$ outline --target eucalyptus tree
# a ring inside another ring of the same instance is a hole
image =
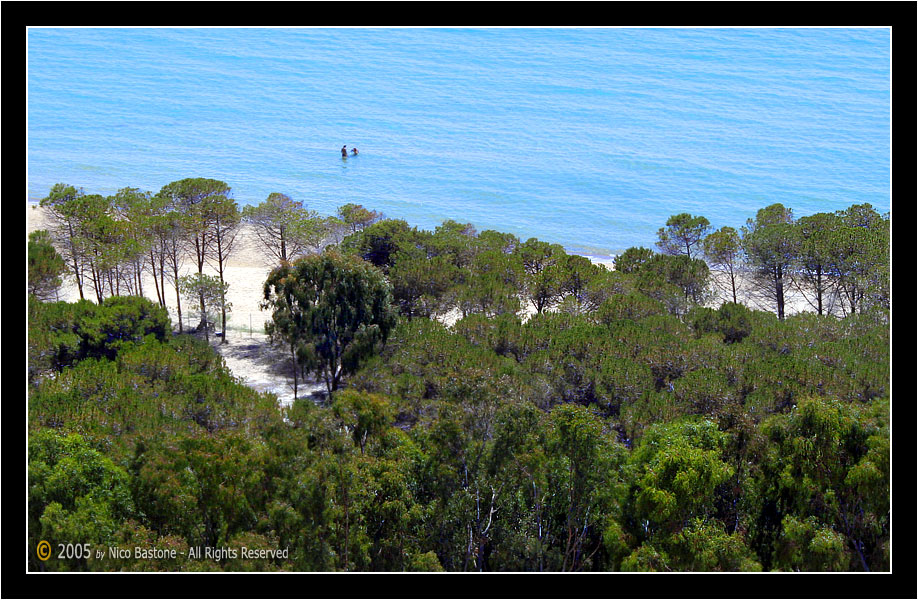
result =
[[[324,380],[329,394],[338,389],[342,376],[352,372],[373,353],[377,345],[385,341],[394,323],[391,288],[380,271],[361,259],[332,251],[301,258],[289,264],[283,264],[271,271],[264,285],[264,308],[272,311],[272,318],[265,327],[272,340],[285,343],[291,351],[295,364],[313,371]]]
[[[772,416],[762,424],[763,446],[752,497],[759,507],[750,532],[761,548],[760,552],[773,568],[784,570],[880,571],[889,569],[890,514],[889,485],[890,448],[888,399],[875,401],[872,405],[845,402],[832,398],[804,398],[792,413]]]
[[[30,545],[33,549],[41,539],[60,540],[78,536],[87,543],[109,546],[114,540],[115,534],[125,520],[134,515],[134,506],[131,496],[129,473],[80,434],[45,429],[29,436],[28,451],[28,528]],[[30,552],[30,567],[37,570],[89,570],[87,563],[89,556],[62,558],[39,563],[34,552]]]
[[[602,422],[584,407],[576,404],[564,404],[553,409],[549,417],[546,450],[549,488],[555,491],[553,505],[559,537],[559,550],[562,550],[560,571],[578,571],[584,569],[603,544],[604,530],[616,514],[618,506],[615,490],[619,485],[618,478],[624,458],[623,448],[603,434]]]
[[[349,389],[336,393],[332,406],[332,410],[336,417],[344,422],[351,433],[353,441],[360,448],[360,453],[364,454],[368,439],[381,434],[394,420],[394,416],[392,408],[387,401],[386,397],[376,394],[359,392]]]
[[[731,480],[733,469],[724,459],[728,438],[712,420],[689,418],[667,423],[658,423],[648,427],[639,443],[628,459],[631,475],[631,487],[627,499],[628,528],[640,546],[622,562],[622,570],[635,571],[658,570],[762,570],[741,537],[727,535],[723,524],[717,517],[716,501],[718,494]]]

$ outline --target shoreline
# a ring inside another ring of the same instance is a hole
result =
[[[589,252],[584,252],[571,250],[565,247],[566,254],[582,256],[589,259],[594,264],[600,264],[614,271],[614,262],[618,255],[614,254],[604,254]],[[39,204],[40,200],[36,200],[27,198],[27,211],[33,207],[37,210],[41,210]],[[33,230],[28,228],[27,234]],[[548,240],[540,240],[543,241],[549,241],[549,243],[555,243]]]
[[[236,248],[227,261],[224,276],[230,285],[226,299],[232,304],[232,310],[228,315],[227,330],[237,332],[263,333],[263,325],[271,317],[258,306],[263,294],[263,284],[274,263],[257,247],[257,239],[249,226],[244,225],[239,234]],[[737,294],[739,302],[753,309],[773,312],[767,301],[756,295],[750,276],[740,272],[737,276]],[[714,296],[705,306],[716,308],[725,301],[732,301],[727,274],[712,269],[712,285]],[[37,202],[27,200],[27,235],[35,230],[48,228],[47,218]],[[798,292],[788,296],[785,310],[787,315],[815,311]],[[72,282],[65,279],[58,296],[60,300],[72,302],[79,299],[78,290]],[[615,256],[569,253],[585,257],[592,263],[614,270]],[[178,322],[174,290],[167,283],[166,304],[173,322]],[[147,273],[143,280],[144,296],[156,301],[155,285],[151,274]],[[192,306],[185,309],[183,302],[183,324],[194,322],[197,316]],[[191,261],[186,261],[182,274],[193,273]],[[522,312],[526,319],[535,310],[525,305]],[[209,275],[217,275],[216,270],[206,264],[204,272]],[[450,312],[440,318],[454,323]]]

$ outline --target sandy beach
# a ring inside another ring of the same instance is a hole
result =
[[[246,384],[259,391],[272,392],[277,395],[281,405],[289,405],[294,398],[289,361],[280,349],[273,348],[264,332],[264,323],[270,319],[270,313],[259,308],[263,292],[263,284],[271,268],[271,263],[256,245],[257,240],[249,227],[245,225],[238,235],[235,248],[228,261],[224,275],[230,284],[227,297],[233,308],[227,319],[228,327],[226,344],[219,344],[220,338],[211,338],[212,343],[234,375],[243,379]],[[49,229],[51,225],[45,210],[27,201],[27,234],[40,229]],[[72,280],[66,278],[57,295],[60,301],[74,302],[79,300],[79,292]],[[167,281],[166,303],[175,328],[177,324],[175,291]],[[301,382],[297,396],[302,397],[324,389],[324,384]],[[197,314],[193,306],[187,306],[183,299],[183,323],[197,324]],[[144,280],[144,295],[156,302],[156,293],[152,276],[148,274]],[[187,260],[182,275],[194,273],[192,261]],[[215,269],[205,267],[205,274],[216,275]],[[84,289],[87,298],[94,299],[94,295]]]
[[[227,341],[221,345],[218,338],[212,338],[212,344],[222,354],[232,373],[257,390],[276,393],[282,405],[293,401],[292,379],[288,360],[281,350],[272,348],[264,331],[264,323],[270,319],[270,313],[259,308],[263,292],[263,284],[273,264],[257,246],[257,239],[249,226],[243,226],[237,237],[236,246],[227,263],[224,276],[229,285],[227,297],[232,306],[228,319]],[[738,294],[740,301],[750,307],[769,311],[773,310],[764,299],[758,298],[748,277],[740,277],[738,283]],[[39,229],[48,229],[51,225],[46,210],[27,202],[27,234]],[[722,302],[731,300],[726,274],[714,272],[716,295],[707,305],[718,308]],[[62,301],[73,302],[79,300],[79,292],[72,280],[66,278],[57,298]],[[799,294],[791,294],[788,298],[786,310],[788,314],[813,310]],[[177,326],[177,315],[174,289],[167,283],[166,304],[173,322]],[[302,397],[324,389],[324,384],[313,382],[302,383],[297,395]],[[156,293],[152,276],[147,274],[144,281],[144,294],[152,300],[156,301]],[[459,309],[454,309],[438,319],[447,326],[452,326],[461,316]],[[183,301],[183,322],[195,324],[197,315],[193,306],[187,306]],[[521,314],[524,321],[536,313],[535,307],[526,301]],[[614,268],[613,260],[590,257],[591,261],[610,269]],[[194,273],[192,261],[187,260],[182,274]],[[205,267],[205,274],[216,275],[215,269]]]
[[[259,306],[263,292],[263,284],[273,265],[256,245],[257,241],[250,227],[244,225],[237,237],[236,245],[228,260],[224,276],[229,285],[227,297],[233,308],[228,317],[228,329],[249,334],[250,324],[253,333],[264,333],[263,325],[270,317],[270,313],[260,310]],[[27,201],[27,234],[39,229],[49,229],[52,225],[45,210]],[[79,292],[72,281],[66,279],[59,293],[59,300],[71,302],[79,300]],[[172,318],[177,323],[175,291],[167,281],[166,304]],[[145,296],[155,301],[156,293],[152,275],[146,274],[143,284]],[[194,322],[195,310],[182,301],[183,322]],[[197,272],[189,258],[184,265],[182,275]],[[216,269],[205,266],[204,274],[217,275]],[[93,299],[90,291],[86,297]]]

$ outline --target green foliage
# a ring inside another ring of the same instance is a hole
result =
[[[516,248],[516,253],[525,273],[522,281],[524,294],[527,300],[533,304],[539,314],[552,307],[561,299],[561,283],[556,266],[566,254],[560,246],[531,238]]]
[[[615,259],[615,270],[624,273],[635,273],[639,271],[642,265],[652,258],[654,254],[652,250],[641,247],[633,247],[626,250]]]
[[[406,222],[402,220],[386,219],[372,224],[342,240],[339,248],[346,253],[353,253],[387,273],[394,263],[396,253],[399,249],[401,240],[407,240],[412,230]]]
[[[374,352],[378,344],[384,343],[394,323],[391,304],[391,288],[379,271],[362,260],[327,251],[323,255],[305,257],[272,270],[264,285],[265,307],[272,310],[272,320],[265,327],[272,340],[281,341],[292,349],[298,362],[324,380],[330,393],[336,390],[343,375],[351,373]]]
[[[656,281],[663,281],[681,290],[685,300],[694,304],[703,303],[709,297],[709,270],[705,262],[699,259],[693,259],[686,255],[673,256],[662,254],[657,254],[640,266],[641,285],[643,289],[656,287]]]
[[[653,315],[661,315],[665,313],[665,307],[661,302],[642,294],[634,292],[630,292],[623,294],[614,294],[604,301],[597,311],[595,319],[604,324],[609,324],[625,319],[637,321]]]
[[[201,317],[201,321],[206,325],[205,334],[210,330],[209,324],[217,321],[217,311],[221,309],[227,311],[231,311],[231,303],[225,303],[225,297],[229,287],[229,283],[222,281],[219,277],[196,273],[180,277],[178,281],[178,289],[190,303],[200,299],[205,309],[205,313]]]
[[[764,549],[769,545],[774,552],[769,558],[774,568],[785,570],[885,570],[889,568],[887,548],[889,529],[889,500],[880,483],[888,473],[888,406],[878,405],[871,415],[863,415],[859,406],[832,399],[806,398],[792,413],[773,417],[762,425],[766,443],[762,467],[767,476],[760,479],[756,496],[762,504],[759,518],[755,525],[757,539]]]
[[[482,314],[471,314],[455,323],[453,327],[453,331],[465,337],[471,344],[488,348],[498,355],[502,356],[511,355],[518,356],[522,324],[520,318],[513,314],[505,313],[492,318],[488,317]]]
[[[355,443],[363,453],[369,437],[375,437],[391,424],[394,416],[392,409],[386,398],[377,394],[360,393],[354,390],[345,390],[335,395],[332,406],[332,410],[336,417],[342,420],[352,436]]]
[[[713,500],[717,488],[727,482],[733,474],[733,469],[721,459],[726,440],[725,435],[717,429],[716,424],[708,420],[684,420],[648,428],[628,461],[636,473],[631,494],[635,508],[635,516],[641,524],[642,536],[651,537],[658,531],[669,531],[694,517],[704,517],[713,513]]]
[[[260,243],[260,247],[270,257],[279,261],[287,261],[319,246],[325,233],[322,220],[316,212],[307,210],[300,201],[295,201],[285,194],[274,192],[258,205],[250,205],[243,208],[242,219],[249,224]]]
[[[362,226],[356,221],[339,249],[279,266],[264,285],[274,334],[300,366],[339,380],[324,404],[302,399],[283,409],[274,397],[242,385],[208,344],[191,336],[173,336],[166,311],[145,299],[113,297],[97,303],[43,303],[33,296],[29,304],[29,542],[83,539],[102,546],[171,548],[183,552],[202,545],[290,550],[287,559],[155,560],[125,557],[42,562],[50,570],[377,571],[785,571],[888,570],[890,562],[890,333],[880,280],[856,269],[855,251],[829,252],[830,293],[846,294],[844,319],[815,314],[789,315],[784,319],[730,302],[716,310],[692,305],[704,299],[706,272],[693,256],[629,249],[612,272],[548,244],[448,221],[434,232],[417,231],[396,220]],[[142,228],[111,226],[129,214],[169,241],[164,201],[127,188],[110,199],[111,217],[100,229],[82,228],[75,241],[111,234],[143,239]],[[864,205],[835,216],[847,227],[869,233],[849,235],[857,247],[889,224]],[[60,216],[88,216],[107,204],[61,185],[53,194]],[[761,211],[744,241],[767,238],[761,230],[791,224],[799,242],[818,235],[788,221],[791,211],[770,207]],[[76,247],[76,257],[92,284],[109,257],[90,243]],[[194,207],[191,183],[168,187],[177,203]],[[449,328],[431,319],[457,307],[468,313]],[[800,253],[785,280],[801,284]],[[537,307],[527,320],[516,314],[524,300]],[[393,301],[407,318],[395,319]],[[31,551],[30,569],[42,568]],[[380,270],[360,258],[375,258]],[[182,216],[181,228],[196,224]]]
[[[54,297],[62,282],[62,276],[66,271],[66,265],[63,259],[52,244],[50,234],[45,230],[38,230],[29,234],[28,241],[28,293],[37,296],[40,300],[47,301]]]
[[[729,281],[729,290],[733,302],[737,304],[737,276],[743,256],[742,240],[736,229],[725,226],[705,236],[703,243],[704,256],[712,267],[727,274]]]
[[[837,212],[843,224],[835,232],[832,269],[849,313],[873,309],[888,310],[890,306],[890,226],[889,215],[881,216],[869,204],[853,205],[846,210]]]
[[[777,317],[784,320],[788,278],[799,250],[799,243],[792,210],[776,203],[758,211],[755,220],[749,219],[746,226],[742,228],[743,249],[755,279],[767,298],[775,303]]]
[[[230,191],[230,186],[222,181],[205,178],[187,178],[170,183],[163,187],[160,193],[162,196],[172,198],[174,203],[186,212],[194,222],[193,228],[199,231],[204,227],[209,217],[208,213],[214,202],[225,198]]]
[[[457,301],[462,314],[483,313],[490,317],[505,314],[516,314],[520,311],[519,291],[522,285],[523,269],[516,257],[498,250],[488,250],[475,255],[471,262],[464,284],[458,293]]]
[[[461,223],[451,220],[446,220],[436,228],[429,242],[431,254],[435,256],[446,256],[455,265],[459,268],[467,268],[478,251],[477,231],[471,223]]]
[[[810,304],[816,308],[819,314],[823,314],[826,310],[825,302],[829,293],[833,286],[833,275],[832,271],[833,255],[836,251],[835,245],[839,238],[835,231],[841,224],[837,215],[829,213],[819,213],[809,216],[802,217],[794,224],[799,242],[799,248],[794,263],[796,277],[803,285],[799,286]]]
[[[427,257],[425,253],[419,251],[411,254],[403,254],[399,251],[396,262],[389,270],[389,280],[392,286],[394,300],[398,304],[400,312],[410,320],[416,316],[431,317],[444,313],[449,304],[449,293],[458,277],[460,271],[443,256]]]
[[[136,474],[133,491],[137,504],[153,527],[160,532],[180,535],[191,544],[211,547],[224,546],[235,533],[251,529],[257,522],[254,505],[264,488],[261,445],[243,436],[230,434],[218,437],[184,437],[152,444],[135,458],[132,467]]]
[[[402,407],[408,420],[416,421],[440,408],[432,406],[436,401],[463,403],[478,407],[495,403],[502,397],[512,392],[510,377],[515,362],[512,358],[496,356],[489,347],[473,343],[461,334],[451,332],[437,322],[426,320],[417,320],[410,322],[403,322],[394,330],[381,354],[368,362],[363,371],[352,380],[354,385],[369,391],[403,399],[407,405]]]
[[[657,246],[667,255],[684,255],[691,259],[699,253],[699,248],[707,233],[710,223],[704,216],[694,216],[687,213],[681,213],[670,217],[666,223],[666,227],[659,230]]]
[[[29,481],[28,498],[28,512],[29,548],[36,548],[39,540],[47,540],[55,549],[58,543],[85,543],[104,546],[111,542],[125,519],[131,517],[135,510],[129,488],[130,479],[128,473],[78,434],[62,435],[50,429],[32,434],[29,439],[28,472]],[[56,559],[44,563],[47,569],[66,571],[87,569],[87,557]],[[30,568],[38,570],[38,558],[30,552]]]
[[[624,292],[625,288],[620,275],[610,271],[600,265],[595,265],[585,257],[574,255],[566,255],[545,271],[556,282],[561,302],[559,309],[576,314],[593,313],[609,296]]]
[[[845,538],[830,527],[820,527],[817,519],[811,517],[802,521],[794,516],[789,515],[783,518],[779,542],[780,548],[774,565],[781,570],[812,571],[846,571],[851,560],[846,549]]]
[[[761,566],[755,559],[754,555],[746,546],[742,537],[738,533],[727,534],[719,524],[694,517],[686,527],[667,537],[662,537],[653,544],[645,542],[622,562],[622,571],[680,571],[703,572],[736,571],[761,571]]]
[[[644,248],[630,248],[616,259],[616,271],[631,275],[631,286],[641,293],[661,303],[669,313],[676,315],[685,314],[688,304],[702,304],[710,298],[710,285],[709,268],[703,260],[691,258],[687,255],[656,254]],[[617,293],[625,292],[624,288]]]
[[[45,303],[31,301],[29,307],[29,374],[32,381],[87,358],[112,358],[126,345],[142,343],[148,335],[162,341],[171,330],[171,324],[167,311],[145,298],[131,297],[113,297],[106,299],[99,305],[84,300],[73,304],[63,303]]]
[[[563,521],[558,517],[558,525],[562,527],[563,551],[560,571],[575,571],[583,569],[594,551],[602,546],[604,529],[608,529],[608,522],[604,523],[604,517],[616,514],[618,501],[616,474],[623,459],[619,447],[602,434],[602,422],[582,406],[567,404],[555,408],[550,415],[547,445],[549,460],[548,485],[558,491],[554,495],[561,501],[560,513],[564,515]]]
[[[718,310],[701,307],[696,307],[689,313],[688,318],[693,328],[699,335],[707,333],[716,333],[722,336],[724,343],[731,344],[740,342],[752,332],[753,326],[753,314],[751,310],[742,305],[734,303],[723,303]]]
[[[704,255],[713,263],[725,267],[731,267],[736,265],[741,255],[742,249],[741,239],[736,229],[728,226],[724,226],[706,236],[703,241]]]
[[[361,205],[349,203],[338,208],[337,215],[349,229],[353,233],[363,229],[382,218],[380,213],[367,209]]]

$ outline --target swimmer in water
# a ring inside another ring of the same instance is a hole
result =
[[[358,151],[356,147],[352,149],[352,155],[354,156],[358,155]]]
[[[344,145],[341,150],[342,157],[346,158],[347,156],[347,152],[346,145]]]

